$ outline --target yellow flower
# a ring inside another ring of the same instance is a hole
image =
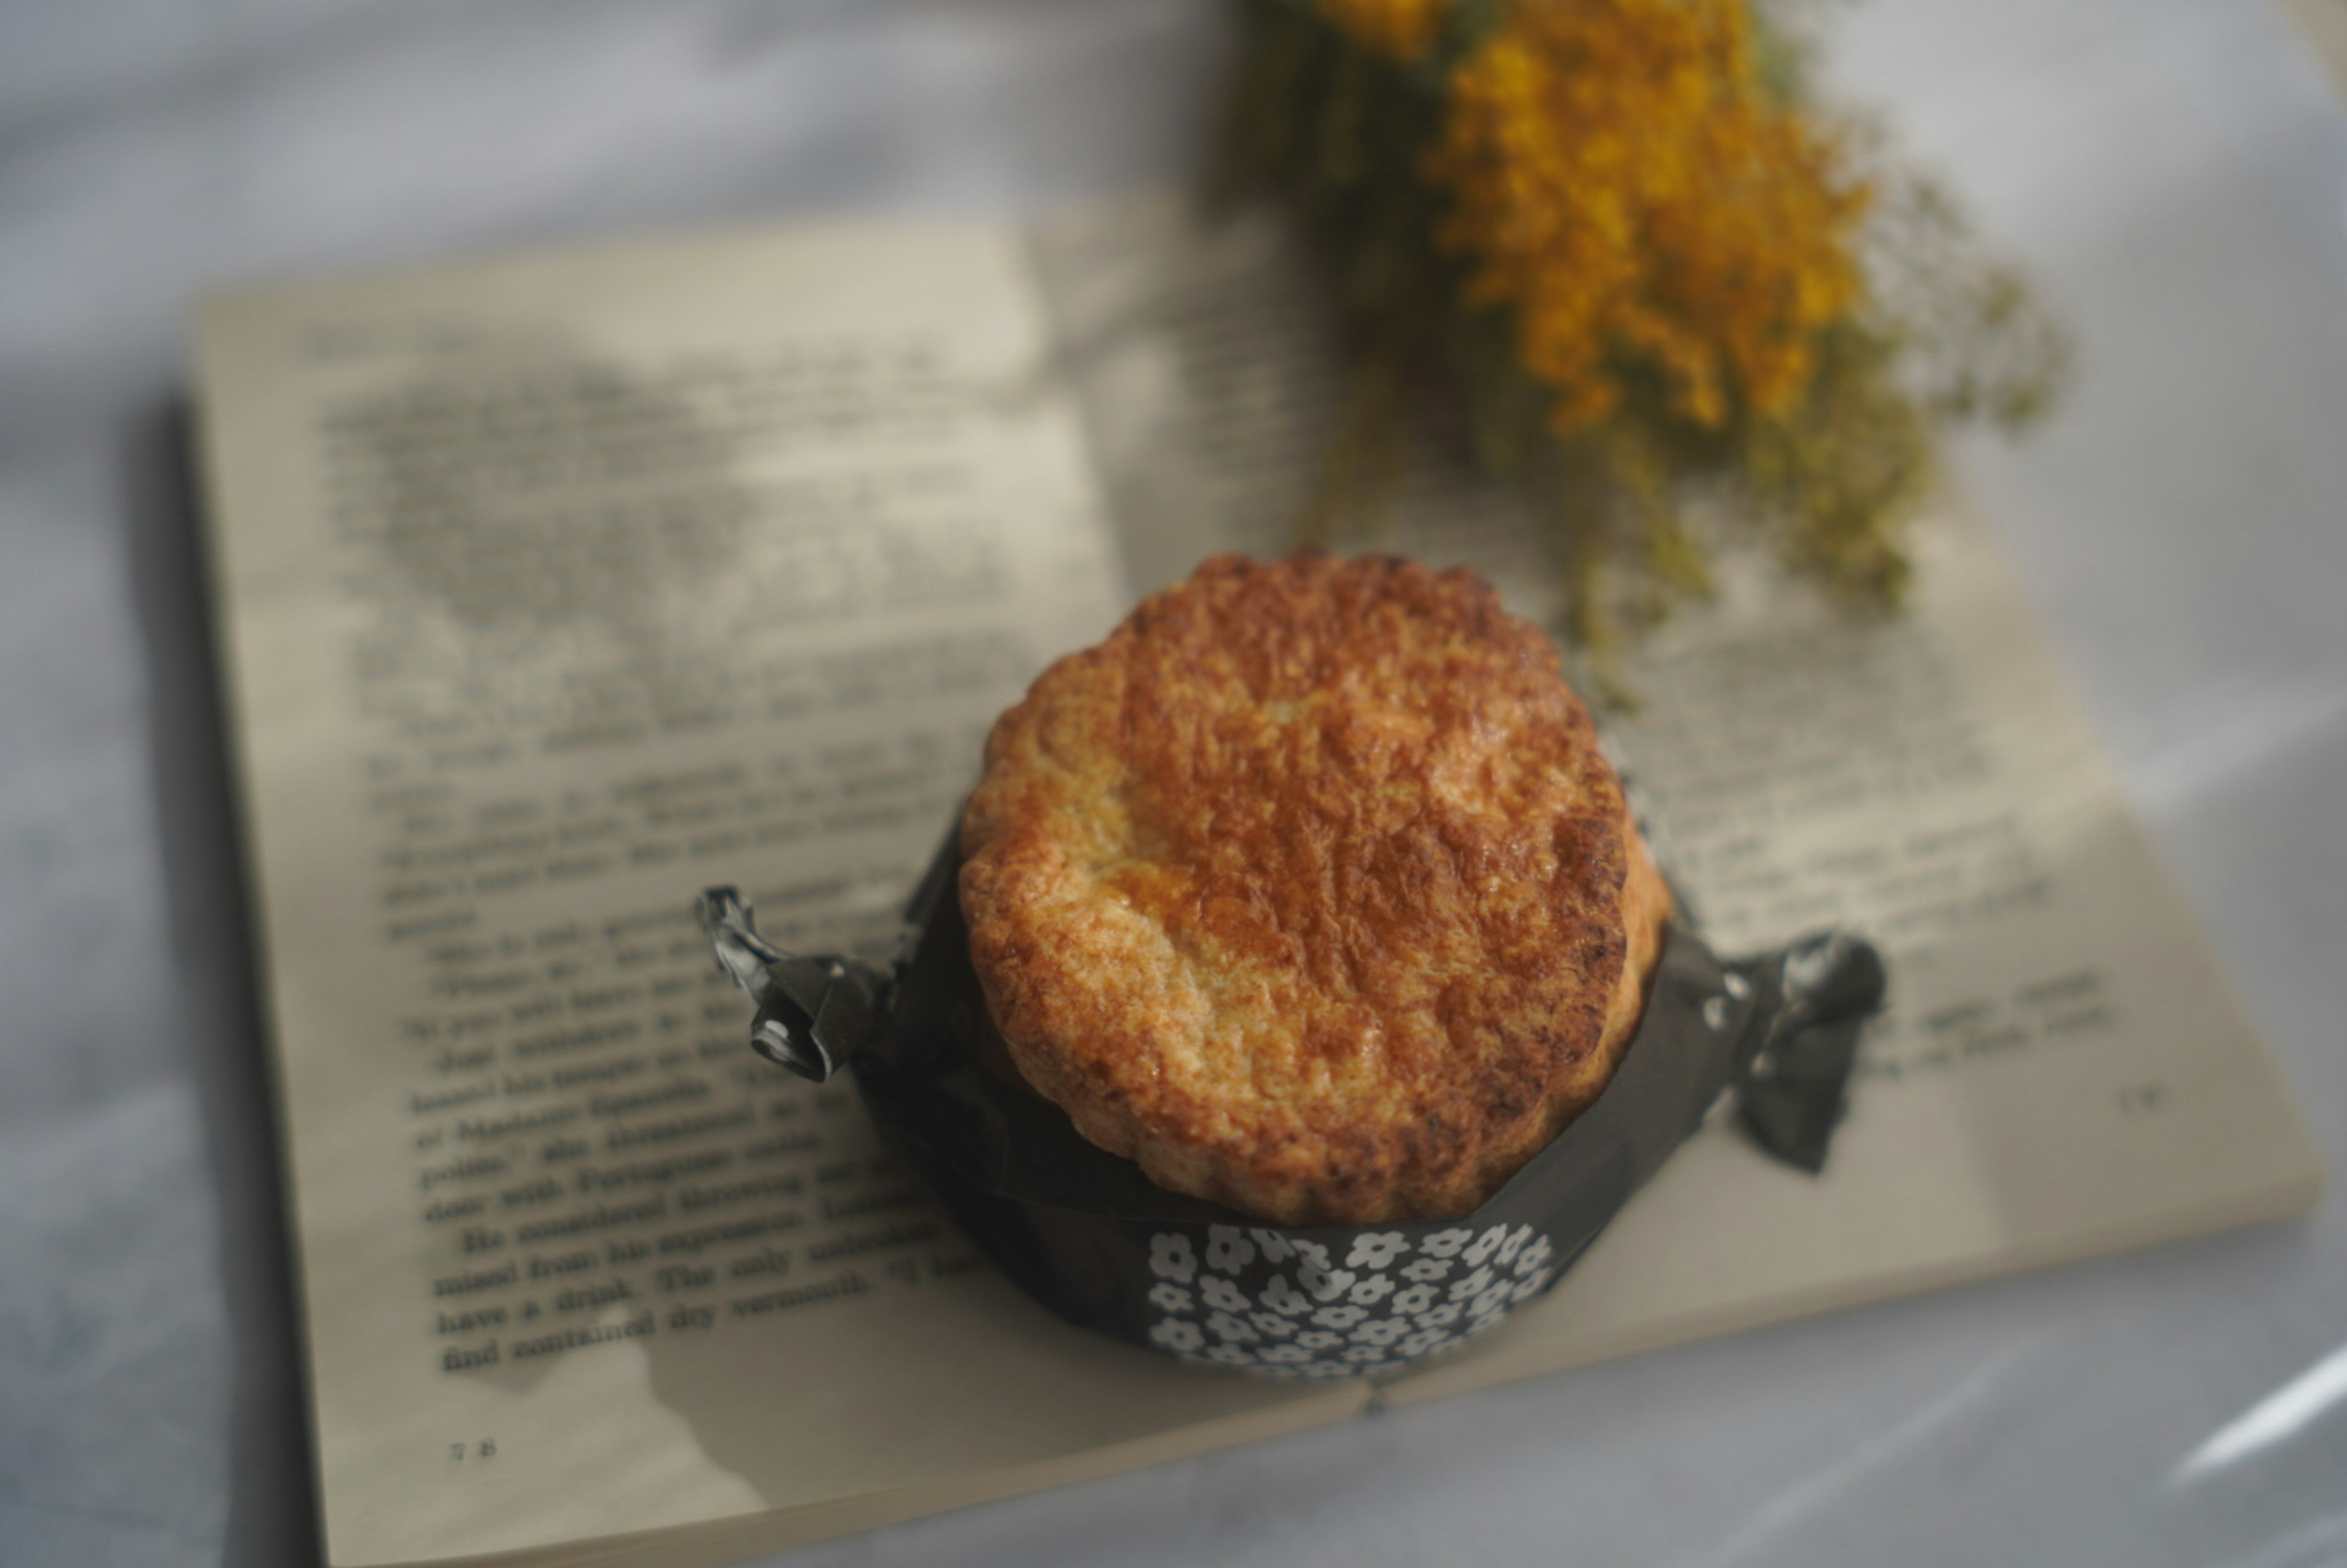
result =
[[[1452,0],[1317,0],[1320,15],[1358,47],[1397,61],[1410,62],[1423,57],[1431,46],[1437,26]]]
[[[1840,178],[1835,146],[1768,93],[1755,73],[1747,0],[1519,0],[1454,73],[1444,129],[1425,172],[1453,199],[1439,241],[1468,261],[1471,302],[1512,306],[1520,357],[1555,395],[1551,423],[1563,435],[1608,417],[1639,385],[1655,386],[1671,414],[1706,428],[1722,428],[1737,412],[1778,415],[1796,401],[1812,375],[1817,333],[1853,311],[1864,285],[1850,241],[1867,192]]]

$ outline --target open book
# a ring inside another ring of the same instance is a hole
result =
[[[1988,534],[1954,509],[1923,529],[1914,608],[1888,625],[1850,625],[1766,579],[1729,573],[1717,603],[1665,630],[1628,671],[1645,703],[1612,733],[1667,859],[1727,952],[1845,920],[1885,948],[1893,986],[1823,1178],[1769,1163],[1725,1127],[1698,1132],[1553,1294],[1457,1355],[1378,1383],[1279,1385],[1202,1371],[1063,1327],[989,1272],[876,1144],[848,1087],[804,1085],[750,1056],[744,1004],[712,963],[689,908],[703,884],[742,882],[777,942],[813,950],[878,942],[965,789],[986,727],[1050,657],[1105,632],[1130,597],[1216,548],[1280,549],[1311,480],[1335,383],[1296,278],[1266,228],[1194,229],[1173,202],[1148,199],[1042,225],[805,228],[588,249],[218,298],[200,313],[198,370],[217,592],[281,1096],[330,1562],[702,1564],[1706,1334],[2307,1208],[2320,1171],[2280,1083],[2151,856]],[[1426,467],[1394,501],[1393,546],[1481,568],[1534,614],[1554,581],[1537,537],[1501,498]]]

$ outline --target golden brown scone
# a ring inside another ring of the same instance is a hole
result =
[[[985,776],[963,816],[960,895],[985,999],[1021,1074],[1101,1147],[1134,1159],[1157,1184],[1287,1225],[1460,1214],[1474,1206],[1599,1094],[1636,1026],[1670,900],[1550,643],[1471,572],[1308,554],[1269,565],[1225,555],[1143,602],[1104,643],[1053,664],[991,731]]]

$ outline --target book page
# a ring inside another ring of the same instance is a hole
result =
[[[684,1559],[660,1533],[723,1521],[703,1549],[755,1550],[1352,1412],[1362,1392],[1219,1379],[1063,1327],[990,1273],[876,1143],[847,1084],[805,1085],[746,1051],[747,1005],[714,967],[689,911],[702,885],[743,883],[775,941],[805,950],[887,945],[902,902],[970,782],[985,728],[1049,657],[1104,632],[1124,592],[1075,421],[1043,365],[1047,332],[1022,245],[982,228],[808,231],[613,248],[219,299],[201,311],[198,355],[216,577],[288,1150],[328,1558],[349,1566],[538,1551],[587,1561],[620,1535],[652,1561]]]
[[[1386,1396],[1414,1400],[1900,1292],[2306,1210],[2320,1189],[2319,1159],[2267,1057],[2136,823],[2015,579],[1983,525],[1952,505],[1919,527],[1914,600],[1901,618],[1863,623],[1832,611],[1750,559],[1731,560],[1716,603],[1683,612],[1629,661],[1640,710],[1610,722],[1607,739],[1641,795],[1657,849],[1725,953],[1748,952],[1839,922],[1872,938],[1890,962],[1891,1007],[1868,1032],[1850,1105],[1822,1178],[1770,1163],[1718,1117],[1676,1154],[1551,1296],[1455,1358],[1399,1377]],[[1132,560],[1154,580],[1213,548],[1286,549],[1310,493],[1339,395],[1307,285],[1260,220],[1204,229],[1160,200],[1071,215],[1039,233],[1038,252]],[[1394,497],[1381,545],[1486,570],[1519,610],[1540,616],[1555,606],[1553,559],[1505,494],[1436,467],[1417,472]]]

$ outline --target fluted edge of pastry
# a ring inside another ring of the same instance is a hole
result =
[[[1285,1225],[1337,1224],[1459,1214],[1474,1207],[1600,1094],[1636,1028],[1671,905],[1589,721],[1540,630],[1507,613],[1481,578],[1389,559],[1303,555],[1272,564],[1224,556],[1144,601],[1104,643],[1057,661],[992,728],[984,778],[964,811],[960,895],[986,1003],[1020,1075],[1099,1146],[1134,1160],[1155,1183]]]

